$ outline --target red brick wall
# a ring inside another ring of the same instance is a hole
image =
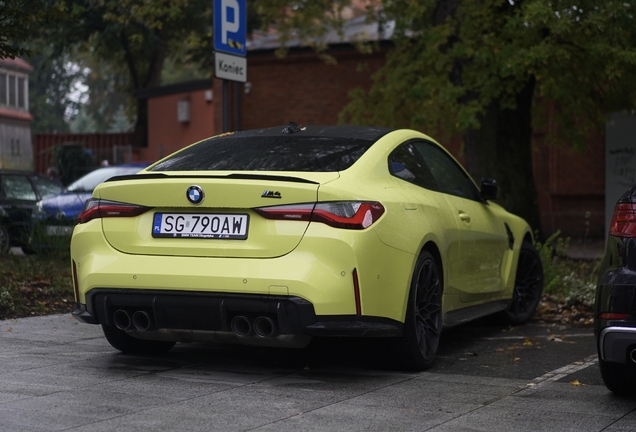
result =
[[[139,158],[144,161],[153,162],[186,146],[215,134],[214,124],[215,112],[213,103],[206,100],[205,94],[206,90],[198,90],[189,92],[148,98],[148,147],[139,149]],[[190,104],[190,122],[178,122],[177,107],[180,100],[188,100]]]
[[[534,135],[533,166],[542,226],[545,234],[550,234],[559,230],[566,236],[581,238],[605,238],[605,137],[601,135],[590,137],[584,150],[576,150],[564,145],[558,146],[546,144],[546,135],[540,132]]]
[[[284,125],[291,121],[301,125],[328,125],[337,123],[339,113],[349,100],[348,93],[352,88],[359,86],[367,88],[371,85],[371,76],[384,62],[384,53],[377,53],[370,55],[362,55],[351,49],[343,53],[334,53],[338,64],[327,64],[314,53],[291,55],[283,59],[277,59],[273,55],[263,56],[248,56],[248,81],[252,85],[249,94],[241,91],[241,105],[242,111],[241,130]],[[222,81],[214,79],[215,109],[215,130],[222,131]],[[236,130],[232,117],[234,107],[230,106],[230,114],[229,130]],[[359,63],[366,63],[367,67],[364,71],[358,71]],[[229,93],[233,96],[235,91],[231,88]]]

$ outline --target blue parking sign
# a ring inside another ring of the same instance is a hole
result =
[[[213,0],[214,8],[214,50],[240,56],[245,56],[246,54],[247,0]]]

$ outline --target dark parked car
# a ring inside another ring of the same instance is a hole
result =
[[[105,167],[92,171],[73,182],[67,188],[56,195],[47,197],[38,203],[34,216],[37,223],[37,234],[33,237],[32,247],[38,249],[49,246],[54,243],[55,238],[64,237],[69,238],[86,201],[90,198],[96,186],[112,177],[134,174],[147,167],[149,163],[132,163]]]
[[[12,246],[20,246],[24,248],[28,248],[30,225],[32,214],[37,202],[45,197],[57,194],[62,190],[61,186],[34,172],[13,170],[0,170],[0,253],[6,254]]]
[[[613,392],[620,394],[636,394],[636,184],[620,198],[616,205],[610,226],[606,252],[602,263],[595,301],[595,329],[601,374],[606,387]]]

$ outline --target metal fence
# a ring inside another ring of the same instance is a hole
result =
[[[39,173],[46,174],[47,169],[56,164],[54,157],[54,150],[56,146],[67,145],[77,145],[82,147],[88,153],[92,155],[95,167],[106,163],[106,160],[109,165],[133,162],[132,141],[133,133],[82,133],[78,134],[68,133],[49,133],[45,134],[34,134],[33,141],[34,170]],[[86,167],[76,167],[80,171],[86,171]],[[78,172],[77,175],[83,174],[83,172]]]

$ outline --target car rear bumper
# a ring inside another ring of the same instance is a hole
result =
[[[389,337],[402,335],[402,323],[386,318],[354,315],[328,316],[315,315],[313,304],[301,298],[289,296],[249,295],[172,291],[93,289],[86,296],[86,304],[77,303],[72,315],[79,321],[92,324],[117,325],[115,314],[121,310],[131,317],[137,312],[143,312],[148,319],[148,327],[136,328],[132,319],[130,325],[123,329],[135,332],[150,332],[161,329],[178,330],[193,332],[217,332],[236,333],[232,321],[238,317],[245,320],[247,330],[243,336],[275,337],[279,335],[375,337]],[[268,320],[273,330],[270,334],[258,334],[255,323],[259,320]]]
[[[600,333],[598,341],[599,356],[601,360],[609,362],[622,363],[636,363],[636,327],[623,327],[611,326],[603,329]]]
[[[107,289],[122,293],[134,290],[140,292],[183,293],[184,297],[217,296],[232,298],[299,298],[311,305],[316,316],[355,316],[354,320],[364,322],[367,316],[374,321],[378,316],[393,322],[403,322],[410,280],[413,270],[413,255],[388,246],[381,242],[374,232],[362,232],[336,231],[320,224],[307,232],[298,247],[288,254],[273,258],[207,257],[126,254],[115,249],[105,241],[98,219],[75,227],[71,243],[71,261],[75,267],[76,301],[87,305],[92,302],[87,299],[93,291]],[[331,325],[323,325],[317,331],[330,333]],[[207,240],[198,240],[198,246]],[[359,304],[356,296],[359,288]]]

